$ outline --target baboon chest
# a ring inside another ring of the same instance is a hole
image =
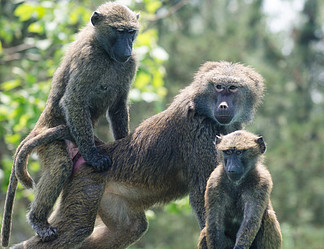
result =
[[[233,231],[237,232],[243,220],[244,216],[244,205],[242,202],[241,196],[238,192],[234,191],[230,192],[230,197],[227,204],[225,208],[226,212],[225,217],[225,226],[226,230]]]
[[[95,118],[95,116],[104,114],[107,109],[118,102],[120,99],[124,99],[130,87],[133,75],[131,77],[127,76],[128,72],[124,69],[115,70],[113,69],[109,69],[103,74],[95,85],[92,94],[90,91],[88,98],[90,108],[92,117]]]

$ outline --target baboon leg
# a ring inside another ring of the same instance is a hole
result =
[[[260,229],[257,234],[255,240],[253,244],[254,248],[276,249],[280,249],[282,246],[282,237],[280,227],[280,225],[277,219],[274,211],[271,206],[271,208],[267,208],[267,209],[264,214]]]
[[[143,210],[136,210],[135,206],[130,205],[127,199],[118,194],[107,193],[107,188],[100,205],[99,214],[104,224],[95,228],[91,236],[85,240],[80,248],[113,249],[126,248],[135,242],[144,234],[147,229],[148,225],[145,214]]]
[[[60,202],[50,218],[50,223],[58,229],[58,236],[55,240],[47,242],[42,242],[39,236],[35,236],[13,247],[15,249],[68,249],[78,248],[84,239],[92,233],[101,197],[104,191],[106,178],[105,176],[106,172],[94,172],[93,168],[86,165],[80,168],[74,175],[71,180],[65,186],[61,197]]]
[[[55,227],[51,227],[47,221],[47,219],[51,211],[54,204],[62,190],[64,185],[72,174],[72,162],[67,152],[65,141],[56,141],[41,148],[38,153],[39,155],[43,170],[42,176],[37,184],[35,194],[35,198],[31,205],[31,209],[27,216],[29,223],[39,236],[41,236],[44,241],[53,240],[57,235],[57,231]],[[51,166],[55,164],[55,168]]]

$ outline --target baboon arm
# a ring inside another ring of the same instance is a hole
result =
[[[81,104],[65,105],[66,119],[68,126],[73,137],[82,155],[86,158],[89,152],[94,146],[94,136],[92,123],[90,117],[90,111],[84,106],[86,105],[79,103]]]
[[[129,112],[127,102],[127,96],[122,96],[119,102],[115,103],[107,112],[107,119],[111,126],[115,140],[117,140],[127,136],[129,133]]]
[[[208,249],[219,248],[228,248],[229,244],[228,240],[225,235],[225,224],[224,220],[226,211],[228,207],[224,204],[229,203],[229,202],[223,194],[215,189],[214,189],[209,192],[207,189],[206,197],[208,193],[206,208],[207,216],[206,221],[206,238]]]
[[[69,128],[71,134],[83,157],[87,160],[89,156],[90,151],[95,147],[93,136],[93,127],[91,119],[91,115],[88,102],[89,97],[89,83],[84,82],[80,79],[90,77],[90,75],[86,75],[86,73],[81,71],[80,69],[76,69],[71,75],[64,94],[60,102],[60,105],[63,110],[67,124]]]
[[[239,230],[236,237],[236,243],[234,248],[237,249],[241,248],[240,249],[244,248],[248,249],[251,245],[254,240],[257,233],[260,228],[261,223],[263,214],[266,206],[259,203],[265,203],[266,205],[266,202],[262,200],[255,200],[245,204],[244,215],[244,217]]]

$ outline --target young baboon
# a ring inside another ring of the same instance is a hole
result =
[[[45,108],[31,133],[25,138],[17,149],[15,155],[19,153],[24,144],[44,130],[66,123],[74,140],[86,162],[99,172],[106,170],[111,166],[111,159],[105,154],[99,152],[95,145],[93,127],[96,122],[105,112],[112,128],[114,139],[124,138],[129,132],[129,120],[127,98],[129,90],[137,69],[137,63],[132,51],[132,44],[139,30],[138,15],[122,5],[114,3],[104,3],[94,12],[88,25],[79,33],[76,41],[71,44],[53,78],[52,85]],[[28,218],[29,223],[39,236],[45,241],[55,238],[57,230],[47,222],[47,218],[58,196],[72,171],[72,163],[67,152],[65,141],[56,140],[51,143],[41,147],[37,151],[42,167],[43,173],[36,187],[35,194],[35,199],[32,203]],[[13,196],[17,185],[17,178],[27,189],[34,186],[33,180],[26,170],[26,165],[20,165],[15,156],[13,169],[10,180],[12,184],[7,195]],[[4,226],[10,229],[10,221],[4,220]],[[8,200],[6,205],[11,210],[12,200]],[[5,239],[1,244],[5,245],[8,243]],[[17,170],[15,164],[23,168]],[[10,231],[1,231],[6,234]]]
[[[207,183],[207,187],[205,195],[206,215],[206,226],[201,232],[199,243],[199,249],[225,249],[229,248],[246,249],[277,249],[281,248],[282,239],[279,222],[278,222],[270,200],[270,195],[273,185],[270,173],[263,164],[263,154],[266,150],[266,146],[262,138],[244,130],[240,130],[221,137],[216,138],[216,146],[219,151],[219,164],[212,173]]]
[[[256,107],[262,99],[264,86],[262,77],[252,69],[239,64],[234,64],[227,62],[206,62],[199,70],[195,76],[193,83],[180,92],[168,109],[144,121],[129,135],[122,139],[97,147],[102,152],[107,153],[112,159],[112,166],[105,175],[93,173],[93,169],[82,164],[76,171],[71,180],[64,187],[60,204],[50,219],[52,224],[58,227],[58,239],[44,243],[36,236],[16,246],[15,248],[75,248],[125,248],[140,238],[147,228],[147,223],[144,211],[155,204],[163,204],[182,197],[189,193],[191,205],[196,213],[201,227],[205,226],[204,209],[204,193],[208,177],[217,164],[216,157],[215,136],[228,133],[241,128],[243,124],[251,120]],[[96,227],[93,232],[95,215],[97,211],[104,224]]]

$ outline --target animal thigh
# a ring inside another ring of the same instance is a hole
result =
[[[64,141],[56,141],[48,145],[42,147],[38,152],[42,166],[43,171],[40,179],[36,186],[35,194],[35,198],[31,206],[31,211],[28,218],[34,222],[45,222],[57,198],[61,192],[64,185],[71,175],[72,173],[72,162],[67,152],[66,147]]]
[[[253,244],[253,245],[257,246],[254,248],[275,249],[280,249],[282,245],[282,237],[280,227],[280,225],[276,217],[274,210],[272,208],[270,209],[266,209],[263,218],[260,229],[257,234],[255,240]]]
[[[125,185],[120,185],[122,190],[121,192],[115,191],[118,189],[117,184],[113,188],[115,193],[109,192],[112,190],[107,186],[101,202],[98,213],[104,224],[104,225],[96,227],[92,235],[85,240],[80,248],[126,248],[140,238],[144,234],[147,229],[147,220],[144,211],[136,205],[136,202],[128,200],[127,194],[124,195]]]
[[[51,225],[58,228],[58,238],[49,242],[42,242],[39,236],[35,236],[26,241],[15,246],[14,249],[69,249],[78,248],[84,239],[92,233],[99,204],[102,194],[103,194],[106,180],[106,172],[99,173],[94,171],[92,167],[85,165],[80,168],[65,186],[60,201],[49,220]]]

